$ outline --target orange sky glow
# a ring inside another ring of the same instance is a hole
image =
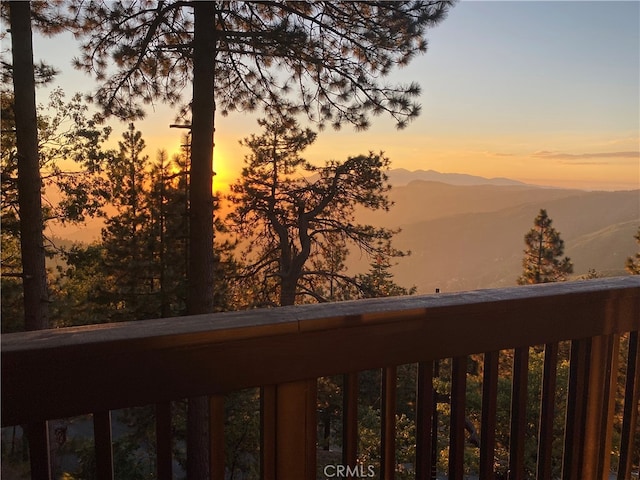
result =
[[[303,156],[321,166],[327,159],[339,160],[362,153],[384,151],[395,168],[432,170],[492,177],[506,177],[534,184],[604,190],[640,189],[640,2],[504,2],[462,1],[453,7],[445,20],[428,33],[429,47],[427,53],[389,76],[388,83],[418,82],[421,86],[422,114],[404,130],[396,130],[392,121],[384,116],[374,117],[370,130],[358,132],[346,124],[341,131],[325,130]],[[246,152],[237,141],[259,130],[255,115],[233,113],[227,117],[216,117],[215,166],[217,187],[228,185],[239,174]],[[45,58],[62,72],[52,87],[62,86],[69,98],[76,91],[88,93],[93,81],[70,66],[71,58],[79,48],[72,37],[34,40],[35,59]],[[179,151],[184,130],[169,129],[176,113],[163,104],[147,108],[147,119],[136,123],[148,146],[147,154],[153,159],[160,148],[171,154]],[[127,124],[112,119],[114,147]],[[38,92],[38,102],[46,103],[47,89]]]

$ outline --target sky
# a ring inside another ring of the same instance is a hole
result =
[[[384,151],[395,168],[474,174],[486,177],[506,177],[534,184],[598,190],[640,189],[640,2],[478,1],[467,0],[454,5],[446,19],[428,33],[429,50],[406,67],[392,73],[388,81],[396,83],[418,82],[422,88],[422,114],[403,130],[397,130],[391,118],[377,117],[368,131],[358,132],[346,125],[339,133],[328,129],[320,133],[317,141],[303,156],[320,166],[329,159],[344,160],[349,156]],[[260,116],[237,113],[216,119],[214,168],[220,187],[237,176],[247,152],[237,141],[260,130],[255,120]],[[34,58],[45,60],[62,71],[54,85],[62,87],[69,97],[77,91],[87,93],[95,84],[88,76],[71,68],[71,59],[80,52],[72,37],[58,37],[34,40]],[[149,155],[154,157],[158,149],[177,152],[183,131],[168,128],[176,115],[163,104],[148,109],[146,120],[135,123],[147,142]],[[113,120],[115,142],[127,125]],[[38,102],[45,103],[47,91],[38,91]]]

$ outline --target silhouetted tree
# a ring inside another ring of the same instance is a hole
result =
[[[627,257],[625,264],[625,268],[630,274],[635,275],[640,275],[640,251],[632,257]],[[640,247],[640,226],[635,236],[634,237]]]
[[[242,143],[251,149],[251,154],[247,156],[240,180],[232,186],[230,198],[235,205],[235,210],[229,217],[233,229],[249,240],[249,248],[246,257],[250,263],[247,275],[260,278],[262,284],[269,288],[261,302],[276,305],[292,305],[307,295],[318,301],[327,301],[314,286],[313,279],[328,278],[355,285],[356,280],[317,260],[333,250],[332,245],[339,247],[349,244],[371,256],[385,258],[404,255],[390,246],[393,230],[357,224],[354,214],[356,206],[360,206],[374,210],[389,208],[387,177],[384,172],[388,168],[389,160],[380,153],[352,157],[344,162],[330,161],[323,167],[312,166],[299,154],[315,140],[316,134],[308,129],[300,129],[292,118],[274,118],[259,121],[265,132],[260,136],[252,135]]]
[[[564,252],[564,243],[559,234],[552,225],[552,221],[548,216],[546,210],[542,209],[534,220],[534,227],[524,237],[526,247],[523,260],[523,274],[518,279],[518,285],[565,281],[567,276],[573,272],[573,265],[568,257],[561,258]]]

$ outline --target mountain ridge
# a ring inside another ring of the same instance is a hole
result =
[[[459,173],[445,173],[430,169],[426,170],[419,169],[411,171],[404,168],[396,168],[388,170],[387,174],[389,181],[392,185],[402,186],[417,180],[441,182],[453,185],[493,185],[500,186],[517,185],[524,186],[529,184],[504,177],[498,177],[488,178],[469,174]]]

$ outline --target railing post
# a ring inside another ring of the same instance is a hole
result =
[[[266,396],[263,402],[263,415],[268,416],[276,414],[274,418],[266,418],[261,422],[266,430],[263,434],[263,447],[268,455],[275,455],[275,459],[271,458],[263,458],[263,476],[265,480],[274,478],[278,480],[316,480],[316,438],[317,426],[316,419],[317,397],[317,379],[280,384],[263,390]],[[270,446],[268,442],[276,442]]]

